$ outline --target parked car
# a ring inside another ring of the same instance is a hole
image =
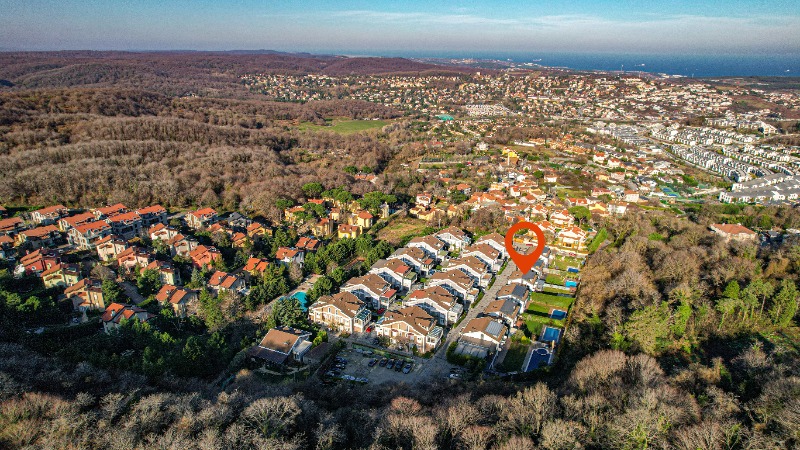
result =
[[[403,370],[403,362],[402,360],[398,360],[396,363],[395,367],[395,371],[399,372]]]
[[[373,358],[369,361],[368,365],[369,367],[373,367],[378,363],[378,359],[377,358]]]
[[[385,367],[387,365],[388,361],[389,360],[385,357],[383,357],[380,361],[379,365],[382,367]]]
[[[413,366],[412,365],[411,363],[407,363],[403,369],[403,373],[406,374],[410,373],[410,370],[411,372]]]
[[[386,366],[388,369],[392,369],[394,367],[395,361],[393,358],[389,360]]]

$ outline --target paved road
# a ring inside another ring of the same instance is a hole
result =
[[[127,281],[122,281],[120,284],[126,295],[130,298],[133,303],[137,305],[143,302],[146,299],[141,295],[140,295],[137,288],[131,283]]]

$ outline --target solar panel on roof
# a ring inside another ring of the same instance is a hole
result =
[[[498,322],[494,321],[490,321],[486,328],[487,335],[488,334],[489,334],[493,336],[498,336],[502,328],[502,324]]]

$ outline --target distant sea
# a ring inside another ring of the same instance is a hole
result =
[[[790,54],[772,55],[764,54],[732,55],[728,54],[712,55],[641,54],[635,53],[533,53],[459,52],[422,52],[410,53],[392,52],[382,56],[424,57],[456,59],[467,58],[497,60],[508,60],[518,63],[532,62],[543,66],[554,67],[563,67],[578,70],[620,71],[631,72],[639,71],[691,77],[762,76],[800,76],[800,54]]]

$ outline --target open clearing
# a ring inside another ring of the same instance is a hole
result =
[[[427,223],[423,220],[406,217],[396,220],[395,220],[379,231],[377,238],[380,240],[384,240],[394,245],[401,244],[403,239],[412,236],[418,235],[427,227]]]
[[[382,120],[334,120],[325,122],[330,125],[323,126],[317,125],[307,122],[303,122],[296,127],[300,130],[319,131],[330,131],[342,134],[352,134],[368,130],[381,128],[389,123]]]

